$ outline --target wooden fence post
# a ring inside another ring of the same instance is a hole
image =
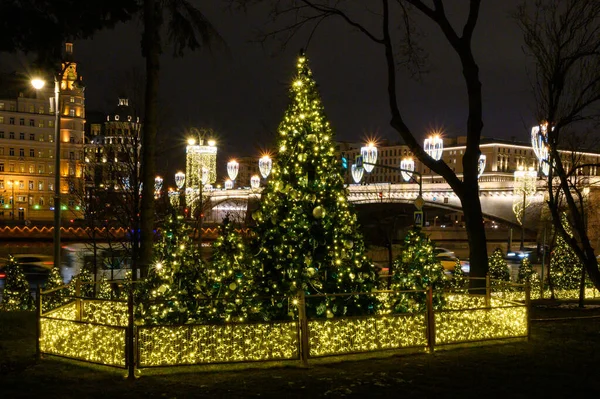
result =
[[[299,317],[300,339],[300,354],[301,360],[304,366],[308,366],[309,348],[309,340],[308,321],[306,313],[306,300],[304,291],[300,290],[298,294],[298,305]]]
[[[525,286],[525,300],[526,312],[527,334],[527,340],[531,339],[530,338],[531,328],[531,286],[529,282],[527,282]]]
[[[131,286],[128,293],[127,308],[128,306],[128,322],[126,332],[126,346],[125,344],[126,352],[126,362],[128,373],[128,380],[135,380],[135,369],[136,359],[134,359],[134,312],[133,293],[133,289]]]
[[[428,349],[431,354],[434,351],[435,341],[435,321],[433,305],[433,290],[431,286],[427,288],[426,308],[427,310],[427,337]]]
[[[36,290],[36,360],[40,360],[41,358],[40,342],[41,336],[41,325],[42,305],[41,290],[39,285],[37,285]]]
[[[487,274],[486,277],[486,282],[485,301],[485,307],[490,308],[491,306],[491,279],[489,274]]]
[[[76,319],[77,321],[81,321],[83,317],[82,318],[83,313],[83,309],[81,297],[81,282],[78,278],[75,283],[75,291],[76,301],[75,299],[76,307]]]

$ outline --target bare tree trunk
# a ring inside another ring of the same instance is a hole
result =
[[[157,0],[144,0],[144,28],[142,48],[146,63],[146,79],[144,113],[144,118],[142,130],[142,178],[141,219],[140,227],[141,233],[141,243],[139,263],[141,277],[145,277],[153,256],[154,202],[154,180],[155,170],[154,157],[157,128],[157,106],[159,82],[160,63],[159,6]]]

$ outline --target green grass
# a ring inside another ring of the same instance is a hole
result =
[[[296,362],[244,365],[224,365],[142,370],[140,378],[135,381],[124,380],[125,371],[49,357],[37,363],[34,358],[35,320],[32,313],[0,313],[0,398],[36,397],[51,398],[119,398],[262,397],[286,398],[293,397],[438,397],[598,397],[600,386],[597,382],[600,368],[600,318],[571,319],[575,317],[600,316],[600,309],[561,309],[545,301],[551,306],[534,308],[531,317],[541,319],[558,317],[570,320],[533,322],[531,340],[480,346],[464,345],[459,348],[449,348],[433,353],[364,355],[315,361],[307,368],[303,368]]]

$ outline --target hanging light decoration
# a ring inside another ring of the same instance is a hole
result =
[[[486,155],[482,154],[481,154],[478,161],[478,177],[477,175],[478,179],[484,172],[486,164]]]
[[[364,168],[363,167],[359,167],[355,164],[352,164],[351,167],[351,172],[354,182],[358,184],[361,180],[363,176],[364,172]]]
[[[260,187],[260,177],[257,175],[253,175],[250,180],[250,184],[252,189],[256,189]]]
[[[225,182],[224,187],[225,185],[225,189],[232,189],[233,187],[233,181],[229,179],[228,178]]]
[[[267,155],[265,155],[259,159],[259,170],[262,176],[262,177],[266,179],[269,175],[271,171],[272,167],[272,162],[271,158]]]
[[[231,160],[231,161],[227,163],[227,171],[229,178],[233,181],[235,180],[238,174],[239,168],[239,163],[235,160]]]
[[[436,134],[429,137],[424,140],[424,149],[427,154],[436,161],[442,159],[443,149],[443,139],[438,135]]]
[[[372,171],[377,160],[377,149],[372,141],[366,144],[368,145],[361,148],[361,154],[363,158],[363,167],[366,172],[369,173]]]
[[[541,166],[542,173],[547,176],[549,175],[549,153],[547,145],[548,122],[542,122],[539,126],[535,126],[532,128],[531,135],[532,148]]]
[[[414,160],[411,157],[407,158],[401,159],[400,168],[405,170],[414,171],[415,165]],[[409,172],[403,171],[401,171],[402,178],[407,182],[411,179],[413,174]]]
[[[162,188],[163,184],[163,178],[159,176],[156,176],[155,179],[155,196],[158,197]]]
[[[185,183],[185,175],[184,173],[180,171],[175,174],[175,182],[178,189],[182,189]]]
[[[208,183],[210,176],[210,170],[207,168],[203,167],[201,170],[201,182],[202,186],[204,186]]]

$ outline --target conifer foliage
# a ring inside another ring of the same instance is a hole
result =
[[[44,312],[55,309],[69,301],[69,299],[64,297],[69,294],[69,290],[70,289],[66,288],[62,290],[55,291],[49,294],[43,296],[42,307]],[[46,285],[44,289],[46,291],[50,291],[65,285],[59,268],[53,267],[49,274],[49,277]]]
[[[394,273],[391,286],[392,290],[420,290],[420,292],[399,293],[394,295],[394,299],[392,307],[394,312],[415,312],[426,311],[426,291],[428,287],[433,287],[433,307],[439,310],[444,304],[443,290],[445,283],[444,270],[434,251],[435,247],[432,241],[418,228],[413,228],[406,236],[402,245],[401,254],[396,260],[394,266]]]
[[[226,217],[220,227],[220,235],[213,245],[213,253],[208,273],[212,290],[211,299],[211,307],[209,311],[209,319],[227,322],[241,322],[259,318],[259,306],[256,302],[255,276],[251,264],[246,244],[241,234],[236,232],[235,225]]]
[[[502,283],[498,281],[510,281],[510,274],[507,263],[504,257],[502,250],[498,247],[492,254],[489,258],[488,262],[489,264],[489,268],[488,273],[492,281],[492,285],[495,286],[502,284]]]
[[[205,268],[196,245],[191,239],[191,229],[179,218],[173,214],[167,217],[159,234],[159,238],[154,250],[155,259],[150,268],[148,275],[139,288],[137,315],[148,323],[154,324],[171,323],[189,323],[204,318],[205,307],[207,303],[204,299],[210,296],[210,290],[207,286],[208,279],[204,272]]]
[[[6,274],[5,283],[2,299],[0,303],[0,310],[6,311],[35,310],[35,304],[30,292],[30,287],[21,267],[10,254],[4,270]]]
[[[334,134],[324,114],[324,108],[306,57],[302,53],[297,60],[297,72],[290,91],[291,101],[278,128],[278,150],[268,185],[262,193],[260,207],[252,216],[256,222],[255,235],[254,263],[257,270],[262,269],[262,294],[271,295],[276,306],[270,310],[272,317],[276,314],[288,314],[293,308],[280,297],[294,295],[301,289],[307,294],[369,292],[377,285],[375,269],[364,256],[364,243],[358,228],[357,218],[347,202],[347,193],[340,171],[341,160],[336,157]],[[350,297],[311,298],[307,303],[307,313],[320,316],[368,313],[373,310],[373,302],[369,295],[357,295]]]
[[[551,253],[550,268],[550,277],[555,288],[568,290],[573,289],[578,289],[581,281],[582,265],[576,255],[562,236],[558,235],[556,239],[555,245]],[[569,236],[572,236],[572,231],[569,225],[567,217],[563,216],[562,224]]]

